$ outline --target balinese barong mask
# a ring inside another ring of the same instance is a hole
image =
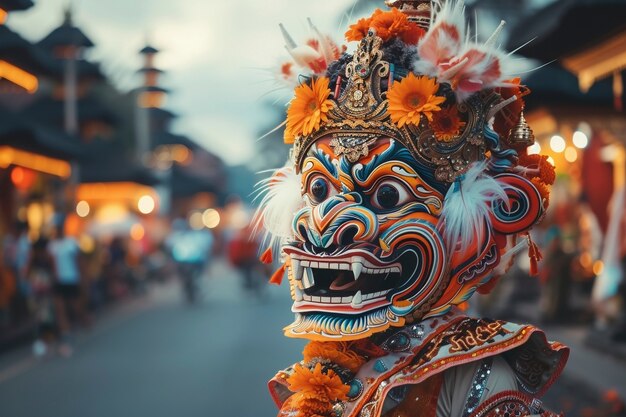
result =
[[[465,302],[476,290],[488,292],[519,250],[527,247],[534,262],[539,255],[527,231],[543,217],[555,171],[544,156],[527,155],[526,148],[534,143],[532,132],[524,122],[522,96],[528,92],[505,72],[509,57],[494,47],[496,34],[486,44],[477,44],[466,36],[462,2],[432,3],[432,22],[429,26],[430,1],[395,1],[390,12],[377,12],[351,26],[346,38],[359,43],[354,54],[342,53],[327,37],[321,35],[304,50],[287,37],[287,46],[296,62],[310,70],[296,90],[287,112],[285,141],[293,146],[290,164],[278,170],[265,184],[265,193],[259,213],[265,227],[279,246],[283,266],[271,279],[277,283],[287,269],[296,321],[285,329],[287,336],[323,340],[353,340],[431,316],[444,314],[453,306]]]

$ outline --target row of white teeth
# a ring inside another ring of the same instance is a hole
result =
[[[354,296],[338,297],[310,296],[306,294],[296,286],[294,288],[296,302],[308,301],[321,303],[334,304],[349,304],[356,309],[363,307],[365,301],[375,299],[386,295],[392,290],[387,290],[374,293],[364,294],[359,290]]]
[[[363,263],[353,259],[351,264],[349,263],[327,262],[321,262],[291,259],[291,266],[295,280],[301,280],[304,278],[308,278],[311,284],[304,283],[304,289],[314,285],[313,275],[309,269],[307,274],[304,273],[305,269],[311,268],[337,270],[352,270],[355,280],[358,280],[362,273],[371,274],[379,274],[400,273],[400,268],[397,266],[393,266],[385,268],[374,268],[364,267]],[[357,259],[362,260],[362,258]]]

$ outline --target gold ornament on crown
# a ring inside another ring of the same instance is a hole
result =
[[[295,139],[292,155],[297,171],[301,165],[307,151],[311,145],[321,138],[331,138],[331,145],[338,155],[345,155],[349,162],[356,162],[360,157],[368,155],[369,148],[379,137],[387,137],[398,141],[406,147],[416,159],[433,170],[438,181],[453,182],[457,176],[465,172],[471,163],[485,158],[487,147],[483,133],[490,109],[503,100],[500,95],[491,91],[487,91],[476,94],[467,101],[457,105],[457,111],[465,118],[465,126],[458,136],[444,142],[437,139],[424,117],[419,125],[406,125],[400,128],[392,122],[387,111],[389,105],[385,92],[381,91],[382,80],[387,79],[389,84],[394,81],[390,63],[384,60],[383,42],[372,29],[360,42],[351,62],[347,64],[344,78],[336,83],[347,80],[344,89],[335,86],[335,92],[341,91],[339,95],[330,97],[336,104],[327,114],[328,120],[320,126],[320,129],[306,136],[301,136]],[[401,1],[403,7],[408,3],[422,4],[426,2]]]

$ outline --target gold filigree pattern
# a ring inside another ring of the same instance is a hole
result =
[[[388,111],[389,102],[381,91],[382,80],[390,76],[390,64],[383,60],[382,41],[371,29],[367,36],[361,40],[351,62],[347,65],[345,74],[347,83],[340,96],[334,98],[336,105],[327,113],[328,121],[320,126],[319,130],[307,136],[296,138],[293,148],[292,156],[298,171],[309,147],[318,140],[324,137],[340,138],[362,136],[394,138],[407,147],[415,158],[435,171],[436,180],[451,183],[459,175],[465,172],[471,163],[485,158],[487,146],[482,132],[487,122],[486,116],[491,108],[503,99],[496,92],[484,92],[476,95],[457,107],[458,112],[466,122],[458,136],[445,141],[438,140],[435,134],[426,121],[418,125],[406,125],[399,129],[391,120]],[[370,143],[348,146],[340,141],[334,141],[335,146],[352,162],[356,161],[358,155],[368,155]]]
[[[373,144],[377,140],[378,136],[373,134],[368,134],[360,135],[355,133],[344,137],[337,135],[334,136],[330,143],[331,146],[337,156],[345,155],[349,162],[353,163],[358,161],[362,157],[368,156],[369,152],[369,146]]]

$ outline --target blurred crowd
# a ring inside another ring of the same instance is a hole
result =
[[[108,306],[145,294],[150,285],[178,280],[184,300],[192,305],[203,297],[202,282],[213,259],[220,257],[240,273],[242,289],[254,297],[263,298],[266,281],[270,271],[259,260],[259,245],[250,226],[226,227],[216,231],[205,228],[193,228],[187,219],[175,218],[169,226],[169,231],[158,241],[147,234],[140,239],[134,239],[130,233],[103,235],[85,233],[78,235],[71,233],[63,219],[58,219],[40,234],[34,238],[26,222],[16,222],[11,232],[5,235],[0,245],[0,348],[16,341],[32,341],[34,356],[45,356],[53,346],[62,356],[72,356],[72,329],[91,327],[100,313]]]
[[[529,257],[521,255],[516,258],[514,265],[492,294],[480,300],[479,308],[483,314],[538,323],[560,325],[586,325],[593,335],[601,334],[611,342],[626,342],[626,287],[623,277],[626,272],[626,233],[626,211],[620,217],[621,224],[617,232],[619,238],[615,243],[611,239],[611,230],[604,232],[584,196],[572,198],[556,187],[556,197],[546,219],[532,232],[531,239],[540,249],[542,257],[538,267],[538,275],[532,275]],[[607,246],[614,251],[616,262],[612,262],[607,255]],[[612,203],[610,212],[620,208]],[[624,198],[618,194],[614,199]]]
[[[148,270],[160,255],[157,250],[146,259],[143,246],[128,237],[114,236],[98,238],[85,234],[77,238],[66,234],[65,225],[61,219],[49,231],[33,239],[29,235],[28,224],[23,222],[16,223],[12,233],[5,235],[2,245],[2,253],[0,269],[0,325],[5,341],[35,336],[34,352],[37,356],[45,354],[49,343],[55,341],[59,342],[59,351],[65,355],[71,355],[70,333],[73,323],[85,327],[91,326],[93,315],[106,305],[113,302],[143,291]]]

